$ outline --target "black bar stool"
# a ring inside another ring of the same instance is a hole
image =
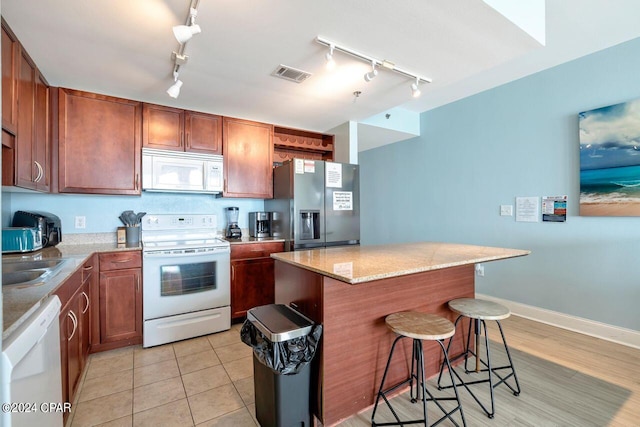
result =
[[[428,423],[427,410],[427,401],[433,401],[445,415],[431,425],[437,425],[446,418],[450,419],[454,425],[460,426],[451,416],[459,410],[463,426],[466,426],[464,415],[452,374],[451,376],[455,397],[440,397],[436,398],[427,390],[424,367],[424,358],[422,340],[437,341],[441,347],[446,365],[451,369],[444,344],[444,340],[454,335],[455,329],[453,324],[445,318],[431,314],[416,312],[401,312],[388,315],[385,319],[387,326],[398,335],[392,345],[374,407],[371,419],[372,426],[383,426],[413,424],[423,423],[426,427]],[[407,379],[385,390],[384,385],[396,345],[402,338],[413,338],[413,343],[411,371]],[[410,399],[413,404],[420,398],[420,389],[422,393],[423,418],[409,421],[401,421],[385,394],[394,391],[408,383],[410,387]],[[374,420],[381,397],[386,403],[397,422],[376,423]],[[458,403],[455,408],[449,411],[438,402],[445,400],[454,400]]]
[[[474,399],[489,417],[493,419],[495,412],[494,389],[501,384],[505,384],[517,397],[521,391],[509,350],[500,321],[509,317],[511,313],[508,308],[495,302],[471,298],[461,298],[450,301],[448,305],[451,310],[459,314],[454,325],[456,326],[461,318],[466,317],[471,319],[467,335],[465,351],[451,359],[452,362],[464,356],[464,373],[472,376],[476,373],[488,373],[486,378],[475,380],[463,380],[454,368],[453,373],[458,379],[458,384],[452,381],[452,385],[442,386],[441,381],[445,365],[442,363],[438,381],[438,389],[445,389],[454,386],[464,386]],[[509,363],[503,366],[495,367],[491,364],[489,340],[485,321],[496,321],[500,332]],[[483,383],[489,383],[491,403],[491,410],[489,411],[472,390],[469,386]],[[481,328],[484,328],[486,355],[486,361],[477,355],[480,344]],[[467,363],[470,356],[475,357],[475,369],[469,370]],[[470,347],[472,326],[475,334],[475,353]],[[506,381],[513,376],[513,385]],[[498,371],[508,370],[506,376]],[[451,343],[450,341],[447,352]]]

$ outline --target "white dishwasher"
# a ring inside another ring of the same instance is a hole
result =
[[[39,308],[15,331],[3,342],[2,361],[2,412],[0,425],[5,427],[34,426],[58,427],[63,425],[63,414],[59,408],[62,398],[59,317],[61,305],[58,296],[52,296],[43,302]]]

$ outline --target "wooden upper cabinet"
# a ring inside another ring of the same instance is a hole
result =
[[[141,191],[140,179],[141,159],[141,141],[142,103],[135,101],[61,88],[58,95],[58,178],[59,192],[101,194],[139,195]]]
[[[168,150],[195,152],[211,154],[222,154],[222,118],[216,115],[187,111],[175,108],[150,104],[143,104],[143,147]]]
[[[20,54],[18,60],[19,64],[17,86],[17,96],[19,100],[18,107],[18,123],[15,148],[15,180],[14,184],[19,187],[35,189],[36,185],[35,181],[38,175],[38,169],[34,162],[35,124],[34,120],[35,106],[35,83],[37,70],[35,66],[28,57],[24,50],[20,50]]]
[[[36,184],[36,190],[46,192],[50,191],[51,166],[50,117],[50,88],[41,73],[39,71],[36,75],[35,84],[34,138],[33,160],[37,169]]]
[[[231,118],[223,117],[223,126],[224,178],[225,182],[223,195],[225,197],[260,198],[273,198],[272,172],[273,144],[272,138],[273,132],[273,125]]]
[[[148,104],[143,104],[143,146],[150,148],[170,150],[184,151],[184,110],[163,106]]]
[[[216,115],[187,111],[185,113],[185,151],[215,154],[223,154],[222,139],[222,117]]]
[[[2,128],[6,131],[14,135],[17,133],[17,90],[18,60],[20,53],[20,46],[16,38],[6,24],[3,18],[2,20],[1,58],[2,64]]]

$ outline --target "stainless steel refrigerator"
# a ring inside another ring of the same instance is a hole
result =
[[[294,159],[274,169],[274,199],[265,200],[265,210],[273,212],[272,223],[272,236],[285,239],[285,250],[289,251],[322,247],[360,244],[359,173],[358,165],[310,160]]]

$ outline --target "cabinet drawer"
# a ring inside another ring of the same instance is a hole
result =
[[[103,253],[99,255],[99,265],[100,271],[134,268],[141,268],[141,255],[139,251],[126,251],[124,252],[119,252]]]
[[[268,243],[260,242],[257,243],[231,244],[231,259],[235,260],[238,259],[245,259],[256,258],[269,257],[271,253],[284,252],[284,242],[270,242]]]

